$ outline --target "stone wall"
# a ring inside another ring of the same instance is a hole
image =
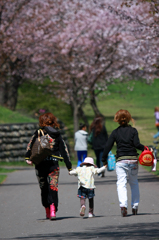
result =
[[[0,162],[5,161],[3,162],[23,161],[24,161],[26,149],[29,142],[32,136],[35,131],[39,127],[38,123],[24,123],[22,124],[0,124]],[[60,121],[59,120],[61,134],[66,143],[69,149],[69,147],[68,140],[66,134],[65,135],[64,124]]]

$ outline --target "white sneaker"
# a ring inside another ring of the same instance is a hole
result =
[[[95,215],[91,213],[89,213],[88,216],[88,218],[92,218],[96,216]]]

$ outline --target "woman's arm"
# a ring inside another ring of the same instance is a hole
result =
[[[113,131],[108,139],[107,143],[106,141],[106,146],[105,146],[102,158],[102,163],[103,161],[104,165],[107,165],[107,162],[108,154],[112,148],[114,144],[115,140],[114,133],[114,131]]]
[[[134,140],[133,138],[133,143],[135,147],[136,148],[142,151],[144,151],[144,145],[141,144],[139,139],[137,130],[135,128]]]

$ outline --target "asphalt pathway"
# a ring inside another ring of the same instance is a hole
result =
[[[129,199],[128,214],[125,218],[121,217],[118,201],[116,187],[116,175],[115,171],[111,172],[106,172],[105,178],[99,178],[95,175],[95,183],[96,187],[95,194],[95,218],[88,218],[88,200],[86,206],[86,214],[84,218],[80,217],[79,214],[80,205],[77,196],[77,177],[73,176],[69,176],[66,168],[61,168],[59,182],[59,209],[56,221],[45,220],[45,211],[41,204],[40,191],[35,174],[34,168],[23,168],[9,174],[5,182],[0,187],[0,240],[6,239],[33,240],[58,239],[56,240],[69,239],[111,239],[109,240],[120,239],[142,239],[146,240],[153,239],[159,239],[159,178],[148,172],[142,167],[140,165],[139,172],[140,202],[139,209],[139,213],[136,217],[131,214],[131,205],[130,188],[128,184],[128,195]]]

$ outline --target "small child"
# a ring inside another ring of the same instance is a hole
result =
[[[94,179],[93,174],[98,174],[104,171],[107,166],[107,165],[104,166],[100,168],[97,168],[92,157],[86,157],[84,161],[79,165],[81,166],[69,172],[70,175],[73,175],[78,176],[78,195],[77,195],[80,199],[80,206],[81,204],[80,212],[80,216],[84,216],[86,207],[85,202],[86,198],[90,199],[89,200],[89,212],[88,217],[94,217],[93,211],[94,207],[94,203],[93,199],[95,195],[94,189],[96,188],[94,184]]]

